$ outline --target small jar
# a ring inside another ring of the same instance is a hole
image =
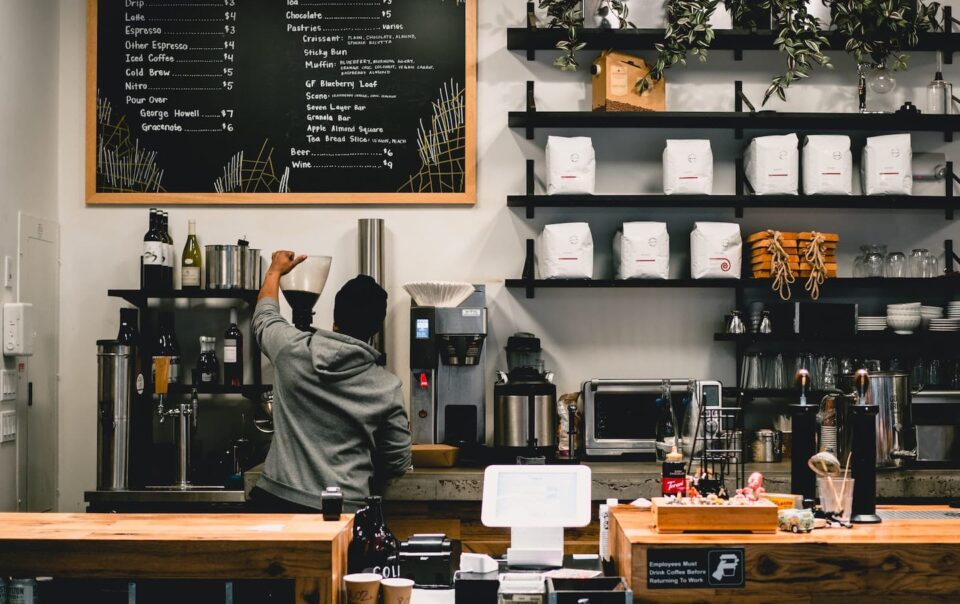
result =
[[[200,385],[210,385],[219,384],[219,363],[217,359],[215,350],[216,346],[216,338],[211,336],[200,336],[200,347],[201,351],[196,370],[196,382]]]

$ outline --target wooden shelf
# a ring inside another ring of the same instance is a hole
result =
[[[243,290],[239,289],[221,290],[202,289],[196,290],[151,291],[141,290],[110,289],[107,296],[121,298],[133,305],[141,308],[146,307],[149,300],[201,300],[220,299],[237,300],[252,305],[256,304],[258,290]]]
[[[590,28],[578,28],[577,33],[578,42],[585,43],[584,50],[598,51],[607,50],[653,50],[655,44],[662,42],[664,38],[664,29],[632,29],[614,30]],[[771,30],[714,29],[715,37],[709,50],[734,51],[736,60],[741,60],[743,51],[775,51],[774,41],[779,33]],[[567,38],[566,30],[559,28],[507,28],[507,49],[527,52],[527,60],[535,60],[537,50],[556,50],[556,43]],[[944,32],[924,32],[919,35],[917,45],[907,51],[943,51],[945,63],[951,63],[953,53],[960,50],[960,33]],[[842,52],[847,38],[834,31],[825,31],[829,44],[828,52]]]

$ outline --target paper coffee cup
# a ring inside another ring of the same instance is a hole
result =
[[[381,583],[381,576],[373,573],[358,573],[344,576],[344,581],[346,588],[348,604],[376,604],[377,602]]]
[[[382,579],[381,585],[383,590],[383,604],[410,604],[414,584],[413,580],[401,578]]]

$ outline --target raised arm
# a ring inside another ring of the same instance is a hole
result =
[[[290,324],[279,314],[279,279],[307,258],[304,256],[296,257],[292,252],[283,250],[274,252],[271,263],[258,296],[258,301],[253,320],[253,330],[259,346],[269,359],[274,360],[281,350],[297,337],[305,337],[305,334]]]

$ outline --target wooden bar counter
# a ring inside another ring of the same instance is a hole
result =
[[[346,571],[347,549],[352,531],[352,515],[343,515],[339,521],[325,521],[314,515],[193,514],[28,514],[0,513],[0,576],[49,576],[72,579],[273,579],[294,581],[297,604],[336,604],[340,599],[340,581]]]
[[[908,518],[886,519],[878,525],[856,525],[852,528],[819,529],[807,534],[780,532],[773,534],[657,534],[651,512],[621,505],[610,511],[610,550],[619,573],[628,579],[637,602],[818,602],[954,602],[960,601],[960,511],[943,506],[880,506],[880,510],[894,512]],[[951,515],[935,519],[918,519],[919,512],[946,512]],[[704,578],[710,586],[693,588],[680,586],[682,582],[701,584]],[[729,576],[724,577],[720,565],[726,563]],[[717,580],[708,578],[717,572]]]

